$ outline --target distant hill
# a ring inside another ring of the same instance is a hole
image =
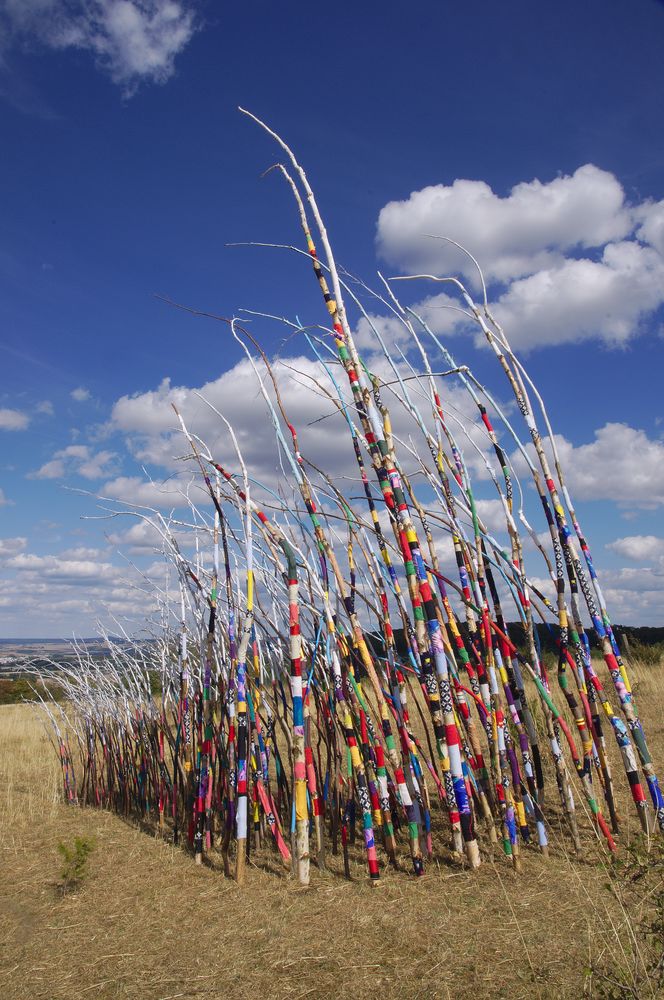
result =
[[[0,649],[24,650],[37,649],[49,650],[60,649],[69,649],[74,645],[92,648],[105,648],[109,645],[123,646],[132,643],[123,637],[111,637],[107,640],[98,637],[36,638],[19,637],[17,638],[0,638]]]
[[[624,639],[642,647],[654,647],[664,642],[664,627],[634,626],[625,626],[621,624],[613,624],[613,630],[622,651],[627,652]],[[556,624],[546,625],[542,623],[536,623],[537,635],[542,652],[557,653],[557,641],[559,630]],[[521,622],[507,622],[507,628],[513,641],[524,653],[523,644],[524,630]],[[394,628],[395,647],[399,656],[404,657],[408,655],[407,645],[402,628]],[[379,656],[384,655],[383,643],[379,635],[370,632],[366,637],[375,654]],[[594,628],[589,628],[586,633],[592,649],[599,647],[599,641]],[[462,635],[466,637],[466,624],[460,620],[459,624]]]

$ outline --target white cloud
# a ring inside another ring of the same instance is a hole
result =
[[[52,49],[77,48],[91,53],[102,70],[130,96],[142,81],[164,83],[173,75],[175,58],[188,44],[195,30],[194,14],[188,3],[177,0],[4,0],[0,13],[0,27],[4,27],[5,45],[36,41]]]
[[[14,505],[14,501],[7,498],[2,488],[0,488],[0,507]]]
[[[388,262],[410,270],[425,270],[437,273],[462,272],[475,282],[477,276],[470,262],[459,250],[447,243],[426,238],[426,234],[449,237],[465,246],[479,259],[488,278],[504,280],[529,274],[558,260],[561,252],[578,247],[596,247],[625,236],[633,228],[622,187],[613,174],[587,163],[572,174],[543,183],[537,179],[517,184],[505,198],[496,195],[485,181],[457,179],[450,185],[438,184],[413,192],[407,200],[390,202],[381,210],[378,221],[377,240],[379,252]]]
[[[65,473],[65,465],[63,460],[59,459],[53,459],[48,462],[43,464],[40,468],[33,473],[29,474],[29,478],[50,479],[64,478]]]
[[[393,315],[383,316],[370,313],[369,318],[361,317],[357,324],[355,335],[357,345],[360,349],[376,351],[380,349],[376,329],[391,353],[391,347],[397,344],[405,349],[406,344],[415,350],[412,336],[402,322]],[[453,334],[460,325],[467,325],[471,320],[459,312],[462,307],[459,301],[446,293],[442,292],[428,297],[414,304],[411,308],[436,335]],[[421,326],[413,317],[409,317],[423,346],[428,353],[433,345],[427,334],[422,330]]]
[[[645,431],[618,422],[606,424],[595,432],[594,441],[576,446],[560,435],[556,435],[556,442],[562,465],[572,496],[580,500],[614,500],[620,505],[650,509],[664,504],[664,441],[649,438]],[[518,452],[512,456],[513,465],[520,474],[527,474],[524,459]],[[528,448],[534,461],[534,452],[530,444]]]
[[[664,572],[661,568],[645,567],[624,567],[617,570],[603,570],[601,574],[602,590],[606,586],[609,590],[613,589],[624,594],[636,595],[636,600],[642,592],[659,593],[660,605],[663,601],[662,594],[664,590]]]
[[[476,501],[476,507],[478,515],[489,531],[495,535],[507,531],[507,525],[506,518],[502,502],[498,499],[480,499]]]
[[[603,570],[601,574],[602,589],[612,608],[614,620],[648,624],[661,625],[664,609],[664,538],[653,535],[633,535],[615,539],[606,545],[607,549],[634,563],[647,563],[637,568],[632,566]]]
[[[76,546],[60,553],[59,558],[65,560],[98,559],[107,552],[95,546]]]
[[[664,569],[664,539],[656,535],[628,535],[623,538],[618,538],[607,544],[606,548],[624,558],[629,559],[633,562],[648,562],[660,569]]]
[[[73,400],[77,402],[84,402],[90,399],[91,395],[90,391],[84,387],[78,387],[71,391],[70,395]]]
[[[163,537],[155,527],[148,521],[140,519],[136,521],[126,530],[110,534],[108,538],[110,544],[122,547],[128,547],[128,551],[132,554],[152,554],[163,547]]]
[[[102,478],[110,473],[111,467],[115,464],[116,454],[108,450],[104,450],[91,454],[88,459],[80,463],[76,471],[80,475],[87,479],[93,480]]]
[[[607,544],[606,548],[629,560],[641,562],[645,561],[662,560],[664,556],[664,538],[652,535],[635,535],[619,538]]]
[[[100,617],[110,615],[130,618],[136,626],[141,626],[156,605],[156,595],[146,591],[145,580],[134,574],[126,565],[118,566],[109,561],[105,550],[93,547],[78,547],[52,555],[42,555],[25,551],[24,539],[3,539],[8,545],[7,557],[3,559],[3,573],[0,579],[0,626],[11,635],[20,621],[24,635],[26,626],[29,634],[65,634],[73,629],[79,634],[92,634],[96,631],[95,624]],[[159,581],[163,566],[153,566],[154,580]]]
[[[171,509],[186,506],[187,502],[185,496],[180,490],[186,484],[170,480],[162,485],[137,476],[130,477],[121,476],[107,482],[99,487],[99,496],[125,503],[159,509]]]
[[[646,203],[638,209],[637,214],[642,223],[637,232],[638,237],[657,249],[660,254],[664,257],[664,200],[654,203]]]
[[[17,410],[9,408],[0,408],[0,429],[11,431],[18,431],[26,429],[30,422],[27,414]]]
[[[235,471],[239,464],[224,422],[196,395],[197,391],[221,411],[233,425],[245,461],[257,478],[272,483],[279,478],[281,469],[274,431],[253,370],[248,360],[242,360],[232,369],[198,389],[172,385],[165,379],[157,390],[119,399],[112,410],[112,426],[128,435],[133,453],[138,460],[173,470],[183,468],[176,458],[188,453],[189,449],[171,405],[175,403],[191,431],[199,435],[209,446],[215,459]],[[337,469],[347,455],[349,441],[344,433],[338,433],[343,419],[335,413],[333,404],[319,394],[310,378],[322,379],[321,368],[309,359],[301,357],[278,360],[274,366],[286,412],[297,429],[302,450],[313,459],[324,453],[326,457],[326,468]],[[309,428],[309,422],[327,413],[334,415]],[[289,369],[288,364],[299,371],[299,376]],[[188,463],[188,472],[197,471]]]
[[[45,556],[29,553],[21,553],[10,558],[5,562],[8,568],[36,574],[42,579],[51,579],[74,584],[82,583],[99,578],[118,578],[122,571],[108,563],[101,562],[96,558],[75,558],[49,555]]]
[[[661,626],[664,612],[664,596],[661,586],[652,586],[649,577],[642,577],[637,587],[633,589],[628,589],[622,586],[603,583],[603,593],[611,609],[614,622],[622,624]],[[601,575],[603,581],[610,576],[606,572]]]
[[[192,462],[184,463],[178,459],[188,453],[188,447],[170,403],[175,403],[190,430],[205,441],[214,459],[230,470],[238,472],[238,460],[229,434],[222,420],[198,397],[197,392],[215,406],[231,422],[250,474],[257,480],[273,488],[285,484],[282,469],[287,468],[287,460],[280,456],[272,423],[255,374],[248,360],[242,360],[231,369],[199,389],[183,386],[172,386],[167,378],[156,390],[120,398],[112,408],[111,427],[126,435],[132,454],[140,462],[158,466],[200,483],[200,474]],[[331,400],[318,387],[314,379],[329,390],[333,388],[323,368],[306,356],[276,359],[273,368],[286,414],[296,429],[300,451],[304,457],[322,465],[332,477],[357,476],[357,469],[347,425]],[[442,388],[443,404],[462,416],[474,440],[486,449],[486,435],[479,428],[478,414],[466,392],[457,386],[448,383]],[[427,446],[413,419],[407,413],[392,390],[385,385],[382,394],[391,412],[394,433],[407,443],[411,435],[425,454]],[[459,443],[471,468],[486,476],[481,460],[460,433]],[[396,378],[383,359],[371,359],[371,368],[388,384]],[[130,500],[139,483],[130,478],[122,483],[123,498]],[[415,392],[413,398],[422,411],[424,419],[432,423],[430,413]],[[347,378],[338,380],[348,402]],[[150,488],[150,498],[140,502],[157,503],[156,491]],[[282,421],[282,432],[290,444],[290,434]],[[269,379],[261,372],[267,388],[272,389]],[[455,434],[456,423],[450,419]],[[403,459],[408,470],[408,457]]]
[[[27,546],[27,538],[23,537],[8,537],[6,538],[0,538],[0,559],[5,559],[13,556],[25,550]]]
[[[50,416],[54,416],[54,408],[52,402],[48,400],[43,400],[37,404],[36,408],[36,412],[43,415]]]
[[[379,214],[377,237],[378,252],[403,273],[426,272],[443,277],[460,273],[467,284],[478,290],[478,274],[469,258],[448,242],[424,238],[426,233],[445,235],[467,247],[478,259],[492,294],[495,313],[513,346],[522,350],[595,338],[616,347],[641,332],[646,322],[664,302],[664,201],[630,205],[616,176],[587,163],[573,174],[545,183],[536,180],[516,185],[506,198],[498,197],[484,181],[458,180],[450,185],[435,185],[412,193],[406,201],[388,203]],[[454,301],[445,294],[425,298],[417,306],[437,332],[453,334],[468,326],[467,319],[447,308]],[[392,342],[405,342],[403,329],[391,318],[381,317],[378,322]],[[357,328],[367,344],[370,336],[365,320]],[[475,327],[477,343],[485,343],[482,333]]]
[[[95,582],[100,584],[122,583],[127,574],[124,567],[117,566],[102,558],[103,551],[96,548],[82,548],[63,551],[56,555],[43,555],[22,551],[8,558],[5,563],[8,569],[18,571],[21,579],[32,580],[51,580],[73,586]]]
[[[110,474],[116,466],[117,456],[115,452],[104,450],[95,453],[90,450],[88,446],[82,445],[71,445],[63,449],[56,451],[52,459],[44,464],[37,470],[29,475],[29,478],[44,479],[57,479],[72,475],[77,475],[89,480],[100,479]]]
[[[638,332],[641,322],[664,301],[664,259],[657,252],[634,241],[606,245],[601,260],[570,259],[514,282],[495,304],[494,313],[507,333],[512,347],[524,349],[596,338],[615,345],[624,343]]]

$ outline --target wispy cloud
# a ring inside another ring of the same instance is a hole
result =
[[[29,416],[21,411],[9,408],[0,408],[0,429],[10,431],[19,431],[24,430],[28,427],[30,420]]]
[[[12,537],[0,538],[0,560],[14,557],[25,550],[27,546],[27,538],[22,536],[17,537]]]
[[[86,445],[71,445],[65,448],[55,452],[52,459],[41,466],[38,470],[29,474],[29,478],[38,479],[59,479],[69,475],[77,475],[89,480],[100,479],[113,473],[116,467],[117,455],[113,452],[104,450],[94,453]]]
[[[91,53],[100,69],[116,84],[121,87],[125,96],[131,96],[142,82],[165,83],[175,72],[175,58],[188,44],[195,30],[195,13],[183,0],[0,0],[0,28],[5,53],[17,47],[39,44],[54,50],[74,48]]]

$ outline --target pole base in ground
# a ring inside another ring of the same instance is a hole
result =
[[[476,840],[466,842],[465,847],[466,855],[469,865],[473,870],[481,866],[481,857],[478,844]]]

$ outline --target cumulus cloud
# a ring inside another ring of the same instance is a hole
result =
[[[77,402],[84,402],[90,399],[91,395],[90,391],[84,387],[78,387],[71,391],[70,395],[73,400]]]
[[[642,221],[637,233],[638,237],[652,246],[664,257],[664,200],[654,203],[646,203],[637,210],[637,217]]]
[[[165,481],[148,481],[137,476],[120,476],[98,488],[100,497],[117,501],[103,506],[117,510],[139,504],[165,512],[186,508],[187,494],[203,515],[210,512],[211,504],[195,462],[182,460],[190,451],[171,404],[175,403],[204,455],[206,444],[214,458],[239,477],[240,467],[230,435],[222,419],[201,399],[202,395],[231,421],[252,481],[252,495],[270,516],[277,491],[295,508],[302,507],[297,496],[291,499],[292,479],[282,475],[288,459],[280,455],[268,411],[254,369],[246,359],[199,388],[163,383],[152,391],[120,398],[113,407],[110,423],[112,431],[124,435],[135,458],[149,467],[171,473]],[[352,504],[360,518],[369,523],[366,506],[359,500],[362,492],[350,436],[344,418],[314,380],[333,389],[322,367],[306,357],[288,357],[275,360],[273,369],[279,385],[280,396],[288,418],[296,429],[301,455],[325,469]],[[429,452],[417,426],[385,383],[382,397],[390,405],[394,433],[406,443],[402,453],[402,470],[421,476],[407,450],[412,442],[424,456]],[[161,537],[148,524],[141,522],[109,536],[109,541],[139,556],[161,547]],[[319,509],[330,514],[331,540],[344,573],[347,554],[345,529],[336,506],[327,499],[328,486],[310,466],[311,479],[323,487],[318,498]],[[443,387],[444,406],[452,405],[462,415],[473,439],[486,448],[487,438],[469,396],[458,387]],[[432,520],[437,552],[446,573],[456,574],[451,537]],[[478,497],[480,511],[498,532],[505,527],[499,502]],[[461,434],[460,449],[467,449],[466,459],[474,470],[481,459]],[[371,365],[386,383],[395,379],[385,363],[374,358]],[[379,515],[388,540],[392,536],[387,510],[379,508]],[[191,544],[192,532],[185,532],[179,544]],[[344,378],[338,379],[350,405]],[[281,423],[284,436],[291,439],[285,423]],[[430,410],[423,417],[431,420]],[[262,492],[260,482],[269,489]]]
[[[43,400],[37,404],[36,409],[36,413],[47,416],[54,416],[54,408],[52,402],[48,400]]]
[[[0,430],[16,431],[25,430],[28,426],[30,421],[28,415],[21,411],[9,408],[0,408]]]
[[[642,320],[653,312],[664,300],[664,258],[654,250],[631,241],[607,245],[600,260],[571,259],[551,268],[514,282],[495,304],[495,314],[507,333],[514,348],[530,348],[596,338],[617,345],[625,342],[638,332]]]
[[[200,387],[174,386],[167,379],[155,390],[119,399],[112,410],[111,430],[124,434],[138,460],[167,470],[171,475],[164,486],[131,476],[114,479],[100,488],[105,496],[164,509],[178,506],[178,493],[164,496],[162,489],[180,490],[190,482],[194,503],[207,504],[197,471],[191,462],[181,462],[188,450],[170,403],[175,402],[191,431],[207,442],[215,458],[237,473],[238,467],[230,437],[220,418],[200,398],[199,393],[211,402],[232,422],[251,475],[276,489],[283,483],[277,447],[255,374],[247,361],[241,361],[226,373]],[[664,443],[629,425],[613,421],[598,429],[589,441],[575,446],[561,435],[555,438],[572,494],[579,500],[614,499],[622,508],[646,508],[664,503]],[[312,380],[326,381],[319,366],[304,356],[276,360],[275,369],[285,410],[296,428],[302,454],[315,460],[324,454],[323,466],[352,497],[356,473],[343,420]],[[640,572],[624,568],[600,573],[615,620],[644,622],[656,620],[664,604],[664,586],[659,563],[651,559],[646,576],[639,577],[648,594],[642,609],[638,603],[637,581]],[[462,391],[444,382],[444,408],[458,410],[477,444],[486,447],[486,435],[475,430],[476,419]],[[501,501],[480,489],[476,497],[479,516],[499,538],[504,536],[505,522]],[[149,552],[154,542],[159,543],[148,525],[136,525],[111,537],[112,543],[127,546],[138,555]],[[393,411],[395,432],[406,444],[418,431],[385,387],[382,393]],[[482,473],[482,460],[459,430],[459,440],[474,476]],[[432,520],[439,556],[453,565],[448,535]],[[525,472],[521,455],[511,457],[517,471]],[[548,594],[552,584],[544,577],[538,585]],[[385,382],[393,379],[386,366],[379,371]],[[343,538],[338,542],[341,564],[343,560]],[[615,551],[629,559],[626,546]],[[540,523],[535,515],[531,520],[536,531]]]
[[[633,226],[622,187],[614,175],[587,163],[570,176],[559,177],[547,183],[536,180],[517,184],[506,197],[500,197],[483,181],[458,179],[450,185],[438,184],[413,192],[407,200],[390,202],[381,210],[378,221],[377,241],[379,253],[389,262],[408,269],[433,271],[437,273],[462,272],[475,282],[476,273],[471,263],[458,249],[447,243],[426,238],[426,234],[446,236],[464,245],[480,259],[487,277],[504,281],[531,273],[559,259],[561,252],[578,247],[596,247],[625,236]]]
[[[593,441],[576,446],[561,435],[556,435],[556,444],[572,496],[582,500],[614,500],[620,505],[651,509],[664,504],[664,442],[649,438],[646,432],[624,423],[611,422],[596,430]],[[525,462],[521,454],[517,452],[511,457],[515,468],[521,474],[527,474]],[[529,444],[528,449],[535,461],[534,449]]]
[[[261,395],[258,379],[246,358],[217,378],[199,387],[173,386],[167,379],[155,390],[119,399],[112,409],[111,426],[126,436],[132,453],[138,461],[189,477],[197,472],[191,462],[184,465],[180,458],[188,453],[188,446],[171,406],[174,402],[190,430],[204,440],[214,459],[233,471],[238,471],[238,460],[229,434],[222,420],[200,397],[212,403],[231,423],[247,466],[254,477],[272,488],[283,482],[287,459],[280,453],[266,403]],[[318,384],[334,389],[321,365],[305,357],[276,359],[273,367],[285,411],[297,431],[299,447],[304,457],[323,464],[327,473],[334,477],[357,476],[357,469],[346,423],[343,416]],[[465,391],[451,384],[445,386],[444,398],[463,418],[474,440],[486,448],[486,436],[480,428],[477,412]],[[394,433],[407,442],[410,436],[425,453],[427,446],[419,430],[391,390],[385,387],[384,395],[392,416]],[[373,358],[372,369],[386,382],[394,382],[395,376],[383,360]],[[467,459],[470,466],[486,476],[481,460],[472,447],[468,447]],[[131,491],[139,485],[130,480],[122,484],[124,495],[131,501]],[[289,431],[282,422],[283,433],[289,439]],[[461,434],[461,448],[466,442]]]
[[[7,558],[12,557],[26,549],[27,545],[27,538],[23,537],[8,537],[4,538],[0,538],[0,559],[3,560]]]
[[[0,6],[0,26],[4,27],[5,46],[38,43],[50,49],[78,49],[91,53],[100,69],[129,96],[143,82],[164,83],[174,74],[175,59],[190,41],[195,30],[195,15],[189,4],[180,0],[4,0]]]
[[[58,630],[63,635],[73,628],[80,635],[83,628],[89,634],[95,631],[95,624],[101,615],[129,617],[138,625],[144,622],[156,605],[156,594],[125,565],[119,566],[111,563],[106,550],[93,547],[76,547],[56,554],[42,555],[26,550],[25,539],[3,539],[8,552],[3,557],[3,573],[0,579],[0,625],[6,629],[15,629],[18,621],[32,625],[33,633]],[[155,565],[152,569],[157,580],[164,567]]]
[[[13,505],[15,502],[6,497],[4,490],[0,487],[0,507]]]
[[[30,478],[43,479],[57,479],[72,475],[77,475],[89,480],[100,479],[110,474],[117,465],[117,453],[107,450],[93,452],[87,445],[71,445],[63,449],[56,451],[52,459],[44,464],[37,470],[30,474]]]
[[[619,538],[607,544],[606,548],[629,560],[639,562],[657,560],[661,561],[664,557],[664,538],[653,535],[635,535]]]
[[[523,350],[596,338],[616,347],[642,331],[644,324],[664,304],[664,201],[629,204],[617,177],[588,163],[573,174],[544,183],[538,180],[517,184],[505,198],[495,194],[485,182],[466,180],[432,186],[412,193],[407,200],[386,204],[378,218],[377,244],[380,255],[403,272],[462,276],[468,286],[478,289],[478,274],[471,260],[448,241],[426,238],[426,233],[449,237],[464,245],[480,260],[497,316],[514,347]],[[467,319],[448,308],[455,300],[435,294],[417,303],[429,323],[438,322],[437,332],[453,334],[469,327]],[[405,342],[404,329],[390,317],[379,317],[378,323],[393,342]],[[361,321],[359,331],[368,343],[367,321]],[[483,343],[483,336],[475,326],[477,343]]]
[[[446,293],[442,292],[423,298],[410,307],[416,317],[409,317],[428,354],[433,345],[427,334],[422,331],[418,316],[435,335],[454,334],[460,326],[465,326],[474,322],[466,313],[459,301]],[[371,313],[367,317],[363,316],[358,321],[355,332],[356,343],[361,350],[375,351],[379,349],[379,336],[390,349],[396,345],[413,347],[413,338],[404,323],[394,315],[387,316]]]
[[[632,600],[637,607],[641,593],[658,594],[660,608],[664,602],[664,572],[661,567],[623,567],[617,570],[603,570],[601,576],[603,592],[606,585],[607,590],[622,595],[621,601]]]
[[[120,476],[106,482],[99,489],[99,494],[102,498],[116,500],[125,503],[157,509],[172,509],[186,506],[187,502],[184,483],[171,478],[165,483],[154,482],[138,476]]]
[[[70,555],[53,556],[49,555],[44,556],[31,553],[21,553],[9,558],[6,562],[7,568],[28,572],[37,575],[42,579],[51,579],[72,584],[86,583],[101,576],[107,578],[110,574],[115,575],[114,571],[121,572],[118,568],[107,562],[98,561],[99,551],[95,550],[94,555],[83,558],[75,558]]]
[[[602,576],[602,586],[605,597],[609,606],[612,610],[612,616],[617,623],[626,624],[661,626],[664,609],[664,593],[661,586],[661,580],[654,581],[659,585],[653,587],[650,574],[640,579],[639,585],[635,588],[628,589],[621,585],[620,577],[614,584],[610,573],[604,572]]]
[[[664,607],[664,538],[652,534],[624,536],[605,545],[608,550],[632,563],[642,563],[641,567],[629,566],[602,570],[601,577],[603,591],[614,609],[614,614],[619,620],[646,624],[661,624]]]
[[[475,501],[478,515],[489,531],[495,534],[499,534],[507,529],[506,519],[502,502],[498,499],[479,499]]]
[[[109,534],[108,539],[111,544],[126,548],[132,554],[138,555],[143,554],[151,554],[163,547],[163,537],[155,527],[148,521],[140,519],[136,521],[128,528],[122,531]]]
[[[280,477],[281,467],[275,436],[255,373],[246,359],[218,378],[198,388],[171,385],[167,379],[155,390],[119,399],[113,407],[111,422],[114,427],[127,435],[134,455],[138,460],[175,471],[183,466],[178,457],[188,453],[188,445],[180,429],[171,404],[175,403],[189,428],[206,442],[216,460],[235,470],[239,464],[228,432],[220,417],[201,400],[202,396],[215,406],[232,424],[245,460],[255,476],[271,483]],[[348,445],[345,435],[333,432],[341,427],[341,420],[332,403],[319,393],[311,378],[321,379],[321,368],[309,359],[302,357],[284,359],[275,363],[275,371],[286,410],[299,435],[301,448],[312,458],[326,452],[326,468],[338,468],[346,456]],[[310,422],[327,413],[329,418],[309,427]]]

